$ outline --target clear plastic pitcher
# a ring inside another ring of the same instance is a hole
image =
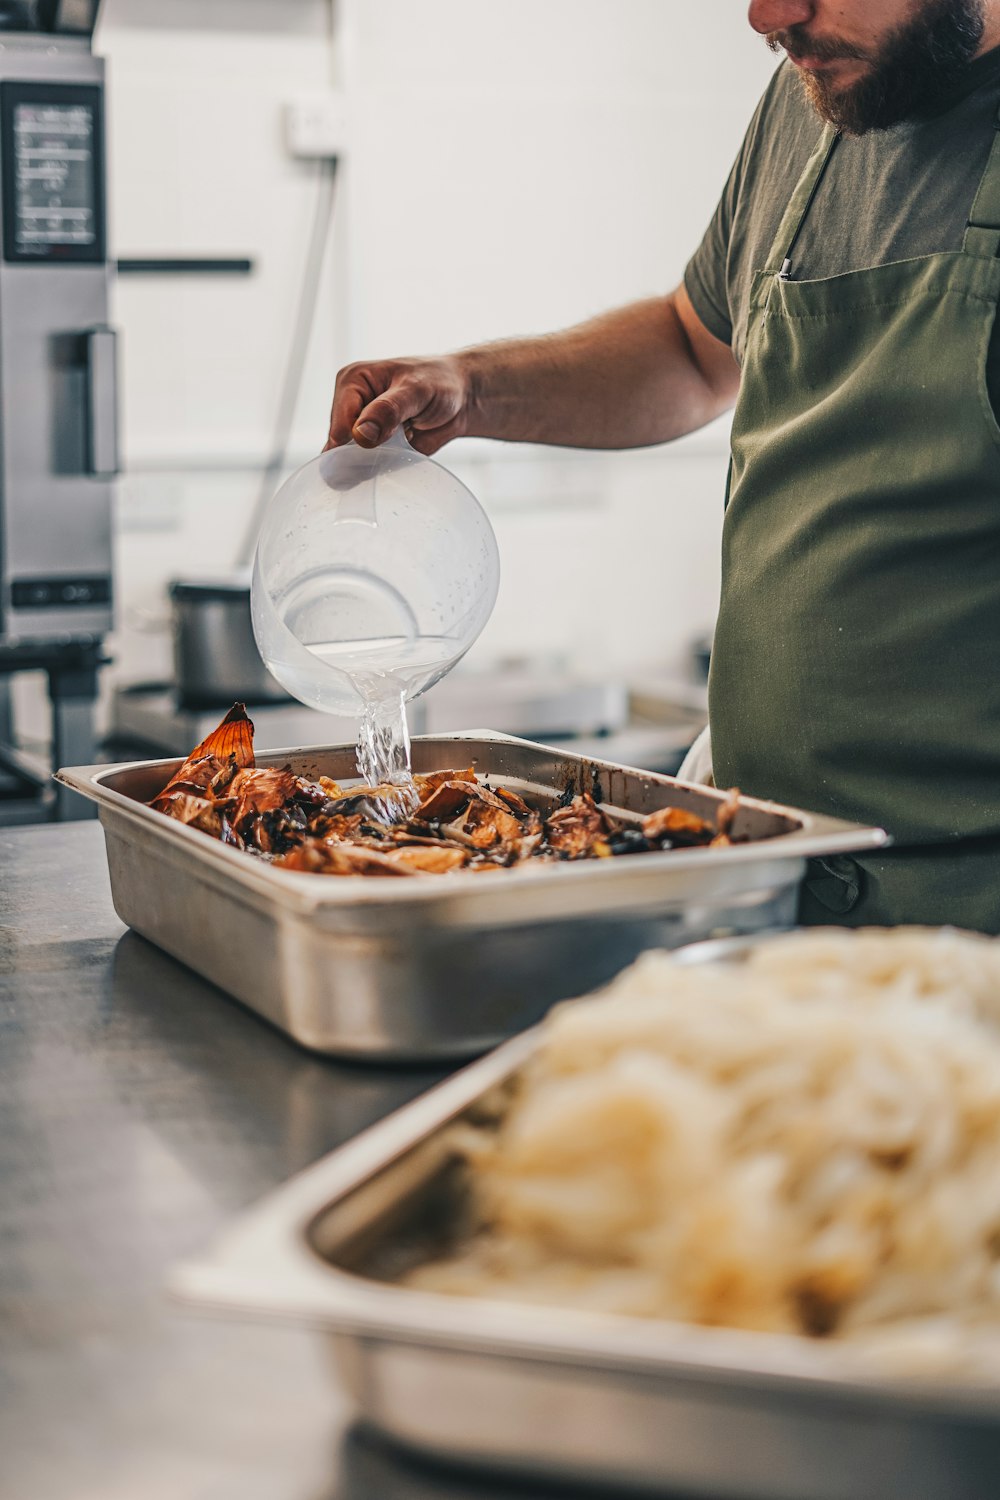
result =
[[[264,515],[253,568],[251,598],[254,633],[264,664],[289,692],[308,705],[332,713],[362,715],[372,703],[391,697],[413,699],[443,677],[472,646],[492,612],[499,585],[499,555],[491,523],[472,493],[443,466],[414,452],[401,433],[374,451],[349,445],[328,451],[296,472],[275,495]]]

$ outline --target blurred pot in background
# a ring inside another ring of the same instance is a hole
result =
[[[287,693],[265,668],[256,646],[251,623],[249,572],[228,577],[199,580],[175,580],[170,586],[175,674],[180,704],[190,707],[228,706],[237,700],[252,704],[289,701]]]

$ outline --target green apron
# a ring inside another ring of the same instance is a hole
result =
[[[838,137],[827,128],[795,191],[764,270],[754,278],[740,398],[734,418],[730,489],[724,526],[722,595],[709,684],[715,784],[888,829],[896,846],[882,855],[812,864],[802,903],[803,922],[946,923],[1000,932],[1000,433],[986,386],[987,353],[1000,291],[1000,133],[996,137],[961,249],[812,281],[794,280],[794,246]]]

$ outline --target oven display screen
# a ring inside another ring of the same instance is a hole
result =
[[[19,104],[14,109],[16,193],[15,198],[15,243],[20,251],[30,253],[34,247],[42,254],[48,246],[93,246],[96,241],[96,206],[94,200],[94,120],[92,110],[85,105]]]
[[[84,87],[45,87],[7,84],[3,90],[3,169],[4,247],[7,260],[93,261],[103,259],[103,205],[101,201],[101,151],[98,91]]]

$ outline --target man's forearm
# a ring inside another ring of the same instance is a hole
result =
[[[592,448],[623,448],[660,443],[700,428],[727,409],[735,398],[736,381],[701,362],[680,314],[676,294],[627,306],[565,331],[537,338],[510,341],[466,350],[457,355],[469,383],[468,435]]]
[[[367,448],[386,441],[401,425],[416,450],[431,456],[454,437],[472,436],[596,448],[620,448],[657,444],[701,427],[732,405],[739,388],[739,370],[728,345],[711,334],[698,316],[683,286],[671,295],[628,306],[561,333],[488,345],[450,355],[361,361],[344,367],[338,374],[330,422],[328,447],[354,441]]]

